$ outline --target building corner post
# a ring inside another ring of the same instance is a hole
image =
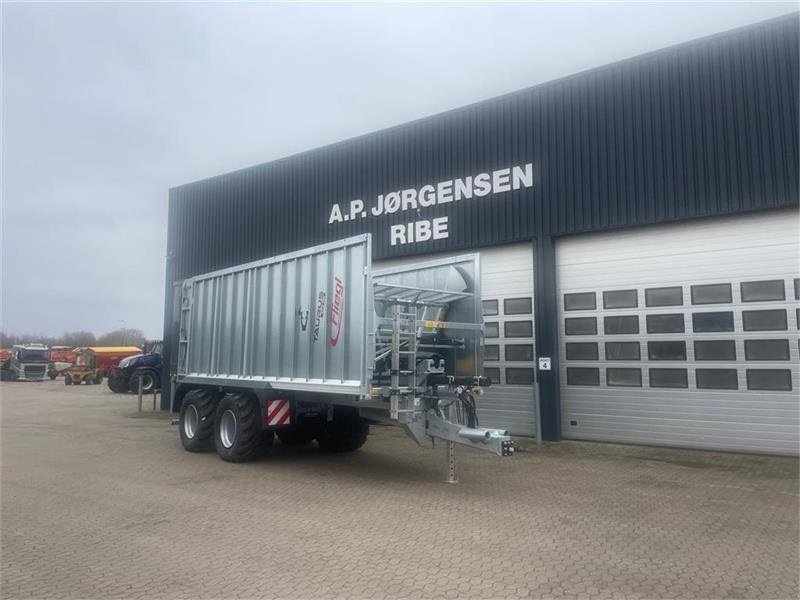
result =
[[[167,247],[165,266],[163,326],[162,345],[162,362],[160,410],[173,410],[172,402],[171,365],[173,360],[172,353],[173,346],[178,346],[173,338],[176,333],[173,326],[174,300],[174,256],[175,234],[175,218],[173,193],[171,190],[168,202]]]
[[[555,238],[541,235],[534,239],[534,290],[535,304],[534,313],[536,337],[535,341],[537,364],[537,374],[541,420],[542,439],[548,441],[559,441],[561,437],[561,414],[558,339],[558,302],[555,251]],[[550,370],[539,369],[539,358],[550,358]]]

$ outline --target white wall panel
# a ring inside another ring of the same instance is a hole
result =
[[[800,347],[795,278],[800,278],[798,252],[800,233],[797,210],[776,211],[564,238],[557,245],[559,300],[560,369],[563,434],[570,438],[798,455],[800,441]],[[788,340],[788,360],[755,361],[745,359],[745,340]],[[779,310],[786,316],[786,330],[743,331],[743,310]],[[785,299],[752,302],[742,301],[741,282],[782,280]],[[733,331],[695,332],[692,319],[693,313],[732,312]],[[694,341],[734,341],[735,360],[699,360],[694,351]],[[692,305],[692,285],[731,284],[731,302]],[[791,390],[757,390],[748,388],[748,370],[778,370],[769,380],[776,381],[786,373],[791,382]],[[683,297],[681,306],[647,307],[645,293],[646,288],[680,286]],[[672,368],[686,370],[686,388],[657,388],[651,386],[650,368]],[[732,369],[731,382],[737,389],[698,389],[698,369]],[[650,360],[647,342],[675,341],[685,343],[686,360]],[[647,315],[683,314],[685,332],[647,333]],[[609,361],[604,346],[609,341],[639,342],[641,355],[640,361]],[[603,309],[603,291],[636,289],[638,306],[634,308]],[[605,316],[637,315],[639,334],[613,335],[604,330]],[[641,387],[616,387],[608,385],[607,368],[641,369]],[[597,320],[597,335],[566,335],[565,318],[592,317]],[[598,360],[567,360],[567,344],[574,342],[598,343]],[[595,292],[595,310],[565,310],[564,294]],[[568,378],[568,368],[598,369],[598,385],[570,385]]]

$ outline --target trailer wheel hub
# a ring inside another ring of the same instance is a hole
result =
[[[194,404],[189,404],[186,408],[184,415],[184,421],[183,423],[184,433],[187,439],[193,439],[197,430],[199,419],[199,415],[197,409]]]
[[[237,420],[234,412],[230,410],[226,410],[221,417],[219,431],[220,440],[225,448],[231,448],[234,444],[236,440],[237,430]]]

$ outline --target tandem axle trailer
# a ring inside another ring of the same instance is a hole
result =
[[[385,270],[371,269],[371,237],[367,234],[187,279],[176,286],[177,365],[173,374],[175,408],[180,407],[179,430],[184,448],[192,452],[215,448],[222,459],[235,462],[251,459],[265,450],[276,436],[285,444],[304,444],[316,439],[323,450],[354,451],[366,441],[369,420],[399,425],[419,444],[445,441],[448,448],[448,480],[454,481],[454,443],[509,456],[515,451],[507,431],[480,427],[475,401],[489,381],[480,376],[482,323],[479,256],[474,254]]]

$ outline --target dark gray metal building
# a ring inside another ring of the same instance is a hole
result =
[[[482,400],[482,423],[552,440],[572,438],[790,454],[798,454],[800,423],[800,288],[798,282],[798,108],[800,29],[797,13],[683,44],[344,142],[170,190],[164,338],[167,357],[174,342],[173,284],[185,277],[361,233],[372,232],[374,259],[386,265],[469,251],[481,252],[485,329],[485,373],[498,383]]]

